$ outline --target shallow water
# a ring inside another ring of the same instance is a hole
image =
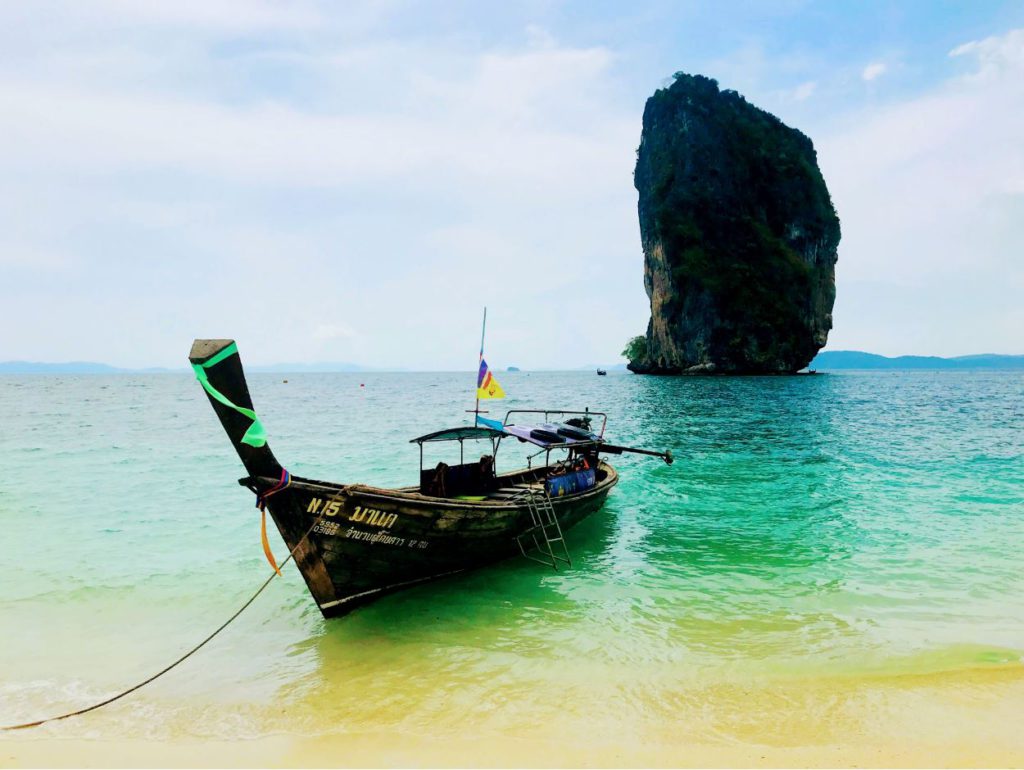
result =
[[[293,566],[218,640],[159,682],[91,717],[46,728],[48,734],[99,737],[182,734],[216,737],[382,730],[428,735],[558,735],[567,725],[661,727],[689,714],[688,730],[742,731],[722,714],[742,704],[746,686],[790,688],[794,682],[1021,667],[1024,644],[1024,376],[1010,372],[925,372],[844,373],[796,378],[659,378],[583,373],[506,373],[500,379],[512,397],[497,407],[586,406],[610,413],[608,436],[615,442],[675,450],[676,464],[630,456],[613,459],[623,478],[603,510],[566,535],[575,567],[557,573],[521,559],[406,591],[334,621],[323,621]],[[5,558],[0,574],[0,723],[36,718],[86,704],[149,675],[203,637],[236,609],[266,576],[252,495],[234,483],[243,471],[195,380],[184,375],[0,377],[0,512]],[[252,375],[249,384],[276,455],[293,473],[316,478],[398,485],[415,482],[419,454],[408,438],[465,420],[473,374],[372,374]],[[521,465],[522,450],[502,447],[498,469]]]

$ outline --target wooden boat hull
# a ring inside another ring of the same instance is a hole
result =
[[[532,521],[526,502],[466,501],[428,497],[411,490],[388,490],[360,485],[346,486],[293,478],[289,486],[267,499],[268,509],[289,549],[296,549],[295,559],[311,593],[325,617],[336,617],[395,590],[489,564],[520,553],[516,538],[531,529]],[[600,508],[619,477],[612,466],[601,462],[598,484],[586,491],[552,499],[552,504],[563,533]],[[273,487],[277,480],[264,478],[253,480],[262,491]],[[524,472],[501,477],[511,482],[523,477]]]

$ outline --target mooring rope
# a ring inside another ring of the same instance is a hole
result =
[[[291,483],[291,475],[286,469],[282,468],[280,480],[278,484],[264,493],[257,493],[256,507],[261,511],[261,541],[265,557],[270,565],[278,575],[282,574],[274,558],[269,542],[267,533],[266,516],[267,499],[289,487]]]
[[[242,614],[280,573],[276,568],[249,599],[228,619],[199,643],[166,667],[139,683],[104,700],[84,708],[56,716],[16,725],[0,727],[0,731],[10,731],[30,728],[84,714],[93,711],[118,700],[138,690],[169,672],[197,652]],[[284,567],[291,560],[296,552],[323,517],[322,512],[279,566]]]

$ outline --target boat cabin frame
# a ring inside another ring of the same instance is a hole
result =
[[[433,496],[451,497],[470,492],[474,495],[487,492],[497,477],[497,455],[503,438],[511,438],[540,447],[540,451],[527,457],[527,467],[532,469],[532,459],[541,453],[545,455],[544,467],[549,467],[551,450],[562,449],[569,451],[593,450],[602,444],[607,422],[607,413],[588,410],[583,411],[559,409],[512,409],[507,411],[501,429],[482,426],[463,426],[437,431],[409,440],[419,446],[419,488],[421,493]],[[459,465],[453,467],[443,463],[428,469],[424,469],[424,444],[453,441],[459,442]],[[600,433],[578,429],[585,437],[572,437],[556,434],[549,428],[571,427],[559,423],[551,424],[551,418],[556,417],[579,416],[588,419],[601,418]],[[491,442],[490,464],[484,464],[485,455],[479,462],[465,463],[464,446],[466,440]],[[518,424],[511,422],[512,415],[542,415],[542,424]],[[562,440],[556,441],[549,439],[552,435]]]

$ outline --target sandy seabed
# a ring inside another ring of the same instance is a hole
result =
[[[250,740],[223,741],[200,740],[188,735],[162,741],[61,739],[59,725],[46,728],[47,732],[12,732],[0,738],[0,767],[244,767],[248,766],[373,767],[578,767],[650,766],[713,767],[778,766],[819,767],[950,767],[981,766],[1024,767],[1024,668],[1015,666],[996,670],[851,680],[812,680],[750,690],[734,687],[696,697],[690,696],[673,705],[679,717],[659,720],[565,721],[541,732],[485,734],[432,735],[361,730],[314,736],[278,734]],[[99,713],[84,718],[103,719]]]

